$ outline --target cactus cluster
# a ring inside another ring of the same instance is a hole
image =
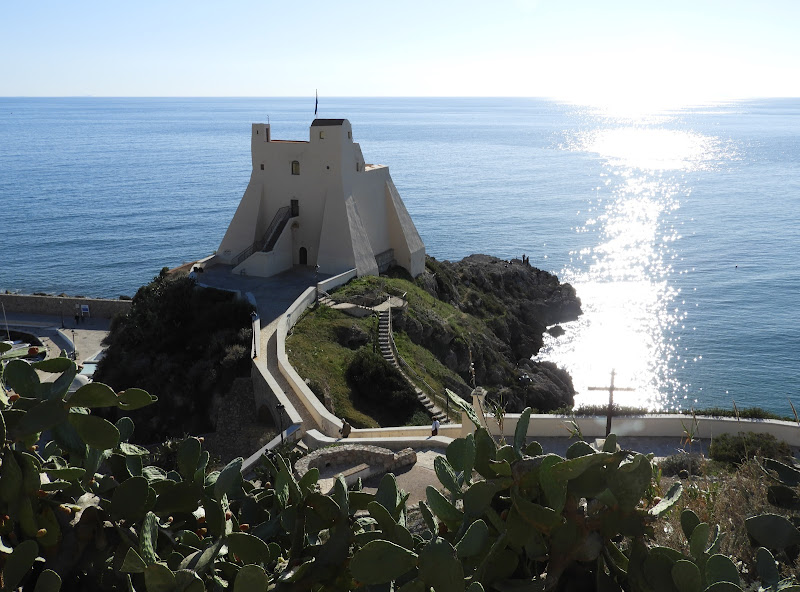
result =
[[[419,506],[428,528],[422,542],[412,547],[387,537],[372,542],[356,552],[350,567],[355,578],[370,585],[394,580],[411,590],[517,590],[548,590],[567,585],[608,589],[650,589],[638,586],[636,564],[640,556],[649,557],[650,551],[641,543],[657,517],[671,508],[681,495],[681,484],[676,484],[660,502],[647,509],[640,504],[654,473],[648,456],[619,450],[612,434],[601,452],[580,441],[570,446],[565,459],[555,454],[544,455],[538,443],[525,444],[530,412],[528,408],[519,420],[512,444],[498,446],[484,427],[450,444],[445,457],[435,460],[435,469],[444,491],[428,486],[426,499]],[[615,540],[621,537],[630,544],[621,547]],[[631,558],[625,554],[635,547],[637,551]]]
[[[317,468],[297,479],[281,454],[264,457],[261,481],[244,480],[239,457],[219,471],[212,471],[200,438],[188,437],[178,443],[175,466],[167,469],[149,464],[149,450],[129,442],[135,425],[127,416],[113,424],[91,412],[107,406],[133,411],[156,400],[139,388],[116,393],[103,384],[91,383],[68,396],[67,390],[77,370],[71,359],[58,358],[36,363],[10,361],[1,378],[8,390],[0,392],[0,561],[2,590],[56,591],[60,589],[166,592],[301,590],[385,590],[455,592],[588,589],[645,591],[718,592],[741,590],[738,570],[731,560],[718,552],[722,534],[687,509],[680,517],[689,553],[651,545],[652,524],[679,501],[682,490],[677,482],[663,498],[652,498],[654,472],[650,456],[620,449],[612,433],[599,451],[579,440],[562,456],[543,453],[540,445],[525,442],[531,410],[523,412],[511,444],[497,444],[484,428],[452,442],[434,466],[441,487],[429,487],[419,509],[426,527],[412,534],[407,523],[407,497],[390,473],[384,476],[375,494],[348,488],[340,476],[329,494],[321,494]],[[800,542],[795,522],[774,514],[747,519],[748,531],[759,544],[757,566],[764,590],[789,590],[789,582],[780,582],[772,549],[780,553]],[[800,470],[766,460],[765,467],[790,490],[800,482]],[[53,382],[40,382],[37,370],[59,374]],[[787,491],[775,490],[774,499],[795,503]]]
[[[75,570],[86,546],[99,540],[105,513],[131,514],[126,490],[131,490],[125,479],[138,467],[140,471],[146,450],[127,442],[134,425],[126,416],[114,424],[90,412],[93,408],[116,407],[129,411],[151,404],[156,399],[140,389],[131,389],[118,393],[100,383],[87,384],[68,397],[68,390],[78,371],[75,363],[64,356],[29,364],[22,360],[12,360],[3,368],[0,395],[0,546],[4,590],[15,590],[21,584],[35,580],[37,592],[60,590],[62,576]],[[101,471],[102,466],[126,467],[125,477]],[[37,370],[58,375],[52,382],[41,382]],[[148,501],[146,489],[138,504]]]
[[[768,501],[779,508],[790,511],[792,515],[788,518],[782,515],[769,513],[752,516],[744,520],[747,531],[754,543],[763,546],[757,551],[755,564],[764,590],[800,592],[800,587],[788,581],[780,581],[776,560],[771,551],[774,551],[779,559],[788,563],[794,562],[800,547],[800,515],[795,514],[800,508],[800,498],[797,493],[797,489],[800,484],[800,468],[796,464],[788,465],[777,460],[766,458],[761,463],[762,468],[767,476],[773,483],[768,486]]]

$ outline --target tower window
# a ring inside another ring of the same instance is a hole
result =
[[[319,134],[319,139],[325,139],[325,133],[324,131],[320,131]]]
[[[294,160],[296,161],[292,161],[291,166],[291,171],[292,175],[299,175],[300,173],[300,165],[299,161]]]
[[[356,170],[357,172],[360,171],[360,163],[358,162],[356,162]]]
[[[352,131],[348,131],[348,139],[352,139]]]
[[[260,170],[262,170],[263,172],[264,168],[264,164],[262,163],[260,166]]]

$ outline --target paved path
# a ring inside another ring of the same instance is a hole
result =
[[[296,266],[292,269],[268,278],[236,275],[230,273],[233,267],[224,265],[215,265],[207,269],[196,277],[198,284],[223,289],[240,291],[243,295],[248,292],[253,294],[257,302],[258,311],[263,328],[285,313],[288,308],[306,289],[332,276],[320,273],[315,274],[314,270],[303,266]]]
[[[278,319],[283,316],[291,304],[308,288],[331,276],[318,273],[306,267],[296,266],[291,270],[266,278],[231,274],[232,266],[216,265],[205,269],[203,273],[197,275],[197,281],[200,285],[238,291],[243,294],[253,293],[261,322],[260,347],[261,355],[254,361],[262,373],[269,373],[303,420],[302,432],[319,427],[303,405],[279,370],[277,360],[277,330]]]
[[[303,424],[301,428],[301,434],[310,429],[321,429],[306,408],[301,402],[279,369],[277,357],[277,330],[278,318],[261,330],[261,351],[266,353],[266,357],[263,353],[257,361],[257,365],[263,370],[265,368],[271,374],[283,392],[302,419]]]
[[[48,349],[48,357],[57,357],[63,348],[71,353],[73,346],[72,340],[73,336],[78,360],[82,361],[93,356],[103,348],[101,342],[107,336],[111,320],[99,318],[88,318],[76,324],[74,318],[65,316],[62,332],[67,338],[66,340],[57,330],[62,328],[62,318],[58,315],[40,315],[11,312],[7,312],[6,316],[10,330],[15,329],[33,334],[40,338]],[[5,321],[0,317],[0,335],[5,336]]]

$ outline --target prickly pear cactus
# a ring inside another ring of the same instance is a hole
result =
[[[98,470],[114,455],[133,468],[146,451],[124,441],[125,422],[112,423],[92,413],[92,409],[113,406],[129,410],[151,404],[156,399],[138,388],[116,393],[105,385],[94,383],[82,387],[70,396],[66,394],[77,372],[76,364],[64,356],[30,364],[22,360],[11,360],[3,370],[0,397],[0,558],[5,591],[36,583],[36,590],[59,590],[62,577],[71,573],[86,542],[77,534],[81,529],[97,527],[101,512],[113,514],[121,523],[134,521],[149,501],[147,484],[128,482]],[[38,371],[58,375],[53,381],[41,381]]]
[[[417,542],[405,527],[405,494],[398,490],[393,475],[386,475],[376,494],[348,490],[341,478],[329,495],[322,495],[317,484],[319,473],[314,469],[297,481],[288,463],[278,454],[264,460],[266,479],[260,483],[243,479],[241,457],[216,472],[209,469],[209,455],[198,438],[188,437],[178,444],[175,467],[152,466],[148,449],[129,442],[135,426],[127,416],[113,424],[93,413],[95,409],[115,406],[128,412],[155,402],[155,398],[136,388],[118,394],[103,384],[92,383],[67,396],[67,390],[78,369],[70,359],[58,358],[32,365],[19,361],[10,362],[4,372],[0,419],[0,564],[3,590],[34,589],[41,592],[58,591],[63,579],[74,589],[140,590],[145,592],[223,590],[242,591],[319,589],[348,591],[356,585],[348,569],[353,550],[380,536],[411,548]],[[37,370],[58,374],[53,382],[41,382]]]
[[[616,449],[616,444],[598,452],[582,442],[572,446],[564,458],[553,454],[543,455],[538,444],[525,445],[530,409],[522,413],[512,444],[498,446],[485,429],[479,427],[474,434],[451,442],[445,458],[436,459],[435,470],[443,488],[429,487],[420,508],[428,528],[425,536],[412,545],[391,537],[373,538],[355,553],[351,565],[352,577],[365,584],[376,585],[394,581],[396,587],[405,586],[412,590],[512,590],[548,590],[570,585],[578,589],[595,587],[651,590],[648,580],[637,571],[638,556],[629,549],[640,547],[639,554],[646,559],[652,554],[643,544],[653,521],[670,509],[681,496],[681,485],[677,483],[659,503],[648,509],[640,505],[654,473],[648,456]],[[622,539],[628,542],[622,548],[616,541]]]
[[[741,583],[734,563],[718,552],[722,533],[687,510],[680,516],[689,554],[648,544],[653,521],[673,507],[682,493],[679,483],[650,508],[643,500],[654,479],[649,456],[619,449],[612,435],[601,452],[579,441],[564,456],[542,454],[541,445],[525,443],[530,410],[522,414],[512,443],[499,446],[483,427],[451,444],[434,466],[441,487],[429,487],[420,511],[427,527],[422,534],[411,534],[406,523],[407,494],[398,489],[394,475],[386,474],[374,494],[348,488],[340,477],[331,492],[323,495],[318,486],[319,472],[313,469],[297,480],[288,462],[278,454],[263,458],[264,473],[260,481],[245,480],[240,457],[219,470],[211,470],[200,438],[188,437],[178,444],[174,467],[151,465],[149,450],[129,442],[135,426],[127,416],[112,424],[92,411],[109,406],[132,412],[156,399],[138,388],[117,393],[97,382],[66,395],[77,370],[73,361],[59,357],[34,364],[17,360],[8,363],[1,378],[6,388],[0,392],[0,560],[3,590],[58,591],[63,580],[73,589],[134,590],[154,592],[325,590],[487,591],[587,589],[679,592],[740,590]],[[748,520],[748,530],[764,547],[781,550],[800,543],[794,524],[769,514]],[[791,590],[790,582],[780,582],[773,554],[761,547],[756,560],[764,589]],[[57,374],[55,380],[42,383],[36,370]],[[770,467],[790,481],[795,474],[780,467]]]

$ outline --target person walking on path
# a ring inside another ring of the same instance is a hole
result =
[[[440,425],[440,423],[438,419],[434,418],[432,425],[431,437],[432,436],[437,436]]]
[[[346,438],[350,435],[352,427],[346,419],[343,419],[343,424],[341,430],[340,428],[340,433],[342,437],[342,438]]]

